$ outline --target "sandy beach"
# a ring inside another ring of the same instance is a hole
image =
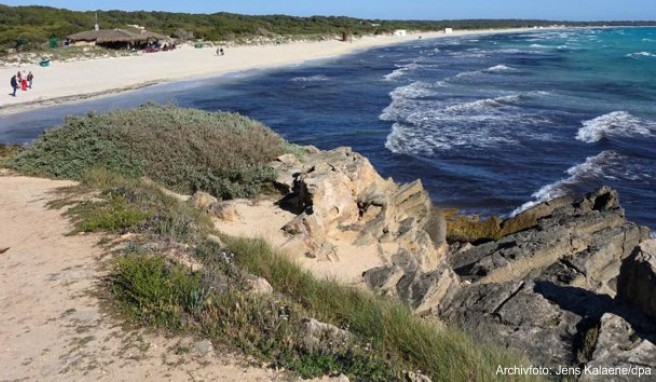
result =
[[[43,68],[35,64],[10,66],[0,69],[0,78],[6,79],[5,93],[0,98],[0,115],[4,115],[22,112],[31,109],[78,101],[83,99],[132,90],[158,83],[189,79],[220,76],[229,73],[247,70],[275,68],[338,56],[374,47],[400,43],[420,39],[473,35],[519,32],[523,29],[501,30],[454,31],[451,35],[440,32],[414,32],[401,37],[393,36],[364,37],[347,43],[335,40],[318,42],[299,42],[277,45],[241,46],[226,48],[225,56],[216,56],[216,47],[198,49],[188,46],[172,51],[129,56],[67,62],[54,62],[48,67]],[[11,97],[8,81],[18,70],[26,72],[32,71],[34,75],[33,88],[26,91],[18,90],[16,97]]]

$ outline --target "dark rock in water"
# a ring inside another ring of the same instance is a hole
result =
[[[649,365],[643,358],[651,355],[656,328],[645,315],[656,314],[655,257],[636,253],[636,248],[649,239],[649,230],[626,220],[616,191],[604,187],[581,198],[564,197],[538,205],[501,224],[524,224],[530,228],[508,235],[497,241],[460,249],[450,255],[432,272],[423,272],[406,259],[398,259],[391,266],[376,268],[365,273],[365,279],[370,287],[382,294],[396,296],[424,314],[432,313],[478,337],[524,351],[535,363],[552,367],[610,363],[614,365]],[[613,343],[632,343],[640,347],[627,346],[622,352],[611,351]],[[624,308],[617,301],[631,305]]]

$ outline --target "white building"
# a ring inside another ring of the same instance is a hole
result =
[[[399,29],[394,31],[394,36],[400,37],[405,36],[407,35],[407,31],[402,29]]]
[[[449,34],[453,33],[453,28],[445,28],[444,32],[446,33],[444,34]]]

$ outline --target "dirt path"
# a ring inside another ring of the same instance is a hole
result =
[[[98,299],[92,293],[100,277],[99,260],[102,250],[96,246],[99,237],[92,235],[64,236],[72,228],[70,222],[58,211],[46,208],[45,203],[55,197],[52,191],[71,182],[12,176],[0,176],[0,252],[8,248],[4,253],[0,253],[0,381],[289,381],[287,373],[256,367],[244,367],[247,363],[241,357],[219,354],[197,339],[168,338],[143,331],[126,330],[101,312]]]

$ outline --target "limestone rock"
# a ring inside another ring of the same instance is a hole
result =
[[[302,345],[308,352],[338,352],[347,349],[349,345],[353,340],[352,334],[333,325],[321,322],[313,318],[307,318],[303,320],[299,333],[302,340]]]
[[[280,177],[294,178],[292,190],[284,199],[287,203],[296,203],[289,209],[300,211],[298,215],[281,229],[289,234],[302,236],[307,249],[303,252],[314,258],[332,258],[330,239],[341,232],[350,231],[359,233],[353,245],[374,245],[378,243],[398,243],[402,249],[416,258],[424,271],[434,270],[446,251],[444,224],[440,225],[439,217],[432,214],[432,203],[420,180],[404,185],[398,185],[391,180],[386,180],[381,177],[366,158],[346,147],[333,150],[313,154],[304,159],[302,171],[295,173],[288,173]],[[396,253],[384,253],[385,257],[389,258]]]
[[[422,314],[436,314],[445,321],[461,327],[471,335],[525,352],[533,362],[550,367],[579,365],[585,349],[581,339],[598,325],[603,315],[609,312],[619,312],[613,298],[617,290],[638,283],[641,293],[629,293],[634,296],[655,296],[651,284],[644,284],[653,274],[653,266],[645,267],[644,256],[640,258],[640,268],[634,256],[625,261],[622,271],[633,276],[626,284],[620,275],[620,265],[648,236],[648,230],[626,220],[615,190],[602,188],[581,198],[565,197],[536,207],[523,213],[529,228],[506,236],[495,242],[457,248],[431,271],[423,271],[419,263],[420,259],[405,248],[391,259],[391,264],[367,271],[364,275],[367,284],[378,293],[397,297]],[[622,312],[641,331],[647,333],[656,332],[638,312]],[[635,305],[644,310],[645,300]]]
[[[277,161],[282,163],[285,165],[289,166],[293,166],[299,164],[297,157],[292,154],[287,153],[289,154],[285,154],[278,156]]]
[[[218,202],[214,203],[209,206],[209,213],[214,216],[222,220],[229,221],[235,221],[239,219],[239,215],[237,212],[236,204],[230,200],[225,202]]]
[[[247,275],[245,278],[246,283],[248,286],[250,292],[254,294],[261,295],[266,295],[273,294],[274,290],[270,283],[265,279],[261,277],[258,277],[254,275]]]
[[[218,199],[215,197],[205,192],[201,191],[197,191],[190,199],[190,203],[195,207],[205,212],[209,212],[211,206],[218,203]]]
[[[607,313],[602,316],[598,330],[598,335],[590,361],[584,366],[589,373],[583,373],[581,381],[594,381],[600,379],[592,373],[603,368],[629,368],[634,370],[626,375],[613,375],[613,381],[653,380],[656,376],[656,345],[651,341],[644,338],[644,334],[636,332],[632,326],[623,318],[611,313]],[[639,368],[643,370],[643,375],[640,379],[635,372],[640,372]],[[645,375],[646,371],[650,375]]]
[[[634,253],[624,261],[621,267],[617,285],[618,293],[617,297],[619,301],[627,304],[639,310],[650,317],[656,319],[656,254],[647,252],[646,247],[642,248],[640,247],[635,249]]]

